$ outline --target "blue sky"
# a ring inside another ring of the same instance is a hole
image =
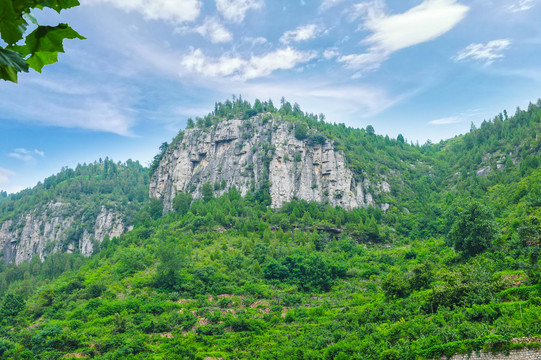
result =
[[[207,114],[215,103],[239,93],[248,100],[272,98],[276,104],[283,95],[291,102],[298,102],[304,111],[326,114],[327,121],[345,123],[359,128],[372,124],[378,133],[395,137],[400,133],[413,142],[439,141],[468,131],[472,122],[477,124],[506,109],[510,114],[541,97],[541,0],[355,0],[81,0],[81,6],[63,12],[37,11],[35,15],[42,24],[68,23],[88,40],[65,40],[66,54],[61,54],[59,63],[44,68],[43,73],[21,74],[19,84],[0,82],[0,189],[14,192],[31,186],[62,168],[107,157],[122,161],[130,158],[148,164],[162,142],[169,141],[185,124],[187,118]]]

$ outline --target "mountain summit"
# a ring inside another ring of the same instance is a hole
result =
[[[308,130],[304,123],[288,121],[278,114],[262,113],[244,120],[238,119],[224,120],[211,127],[187,129],[167,147],[151,180],[149,196],[163,199],[165,209],[170,211],[175,195],[180,192],[191,193],[194,198],[202,198],[205,183],[211,185],[216,196],[222,195],[232,187],[236,187],[243,196],[250,192],[269,197],[271,207],[279,208],[285,203],[295,199],[328,203],[333,206],[338,206],[349,209],[377,204],[369,190],[370,180],[361,181],[356,179],[353,172],[346,166],[347,162],[343,153],[336,150],[333,141],[315,130]],[[376,184],[376,188],[388,189],[388,185]]]

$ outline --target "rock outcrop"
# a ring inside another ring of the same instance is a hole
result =
[[[51,203],[24,214],[17,218],[8,220],[0,224],[0,250],[3,254],[4,262],[18,264],[26,260],[31,260],[33,256],[39,256],[43,261],[48,254],[60,251],[67,252],[74,252],[77,248],[85,257],[92,254],[94,241],[101,243],[107,234],[111,237],[118,236],[129,229],[124,225],[123,217],[119,213],[102,206],[96,219],[84,218],[74,205],[59,202]]]
[[[201,197],[203,184],[208,183],[212,185],[216,196],[223,194],[231,187],[235,187],[244,195],[250,191],[255,192],[267,184],[274,209],[295,198],[309,201],[326,202],[333,206],[338,206],[348,209],[376,205],[372,194],[368,192],[369,180],[359,181],[347,166],[345,156],[340,152],[335,150],[333,142],[320,135],[312,133],[307,139],[300,140],[295,137],[295,124],[267,114],[262,114],[248,120],[225,120],[208,129],[195,128],[185,130],[182,137],[171,144],[165,153],[151,179],[149,196],[163,199],[165,212],[171,210],[174,197],[178,192],[189,192],[195,198]],[[373,189],[388,189],[375,183]]]

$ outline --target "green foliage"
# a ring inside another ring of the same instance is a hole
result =
[[[308,136],[308,128],[306,124],[302,123],[297,123],[295,126],[295,138],[297,138],[299,140],[303,140],[307,138]]]
[[[0,36],[7,46],[0,48],[0,78],[8,81],[17,82],[18,72],[28,72],[29,67],[41,73],[43,66],[58,62],[58,53],[64,52],[63,39],[85,39],[65,23],[54,26],[43,26],[38,24],[36,19],[30,12],[35,9],[51,8],[59,13],[63,10],[79,5],[79,0],[35,0],[26,2],[6,0],[0,0]],[[36,26],[34,31],[24,36],[29,26]],[[23,45],[19,43],[24,39]]]
[[[492,214],[487,207],[480,203],[474,201],[461,210],[452,226],[448,236],[449,241],[457,251],[461,252],[467,256],[474,256],[483,252],[491,246],[491,242],[495,237],[497,233],[497,227]]]
[[[6,320],[17,315],[24,309],[25,303],[23,297],[20,295],[11,294],[7,294],[4,298],[1,304],[0,311],[0,319]]]
[[[208,202],[212,200],[214,196],[214,192],[213,188],[210,183],[204,183],[202,187],[202,198],[204,202]]]
[[[163,205],[161,200],[157,198],[154,198],[150,199],[149,211],[151,218],[155,220],[159,218],[163,215]]]
[[[277,280],[281,282],[285,282],[296,285],[306,291],[329,291],[335,278],[345,277],[346,267],[344,264],[336,264],[324,259],[317,255],[313,255],[305,259],[299,256],[295,257],[288,257],[283,259],[279,262],[273,261],[268,264],[263,271],[265,278],[271,280]]]
[[[192,198],[191,194],[186,194],[182,192],[179,192],[175,197],[173,201],[173,209],[178,213],[182,215],[185,215],[188,211],[191,203],[193,199]]]
[[[405,297],[409,295],[411,291],[411,287],[410,282],[407,276],[396,272],[392,272],[386,277],[382,283],[382,288],[386,296],[390,298],[401,298]]]
[[[149,169],[151,175],[153,175],[159,166],[160,163],[166,152],[169,147],[169,143],[165,142],[159,147],[159,154],[155,155]],[[182,139],[183,133],[181,132],[176,136],[178,137],[180,141]]]
[[[282,101],[279,111],[269,102],[256,101],[253,107],[239,97],[216,106],[214,112],[196,122],[200,132],[227,118],[252,116],[254,111],[268,122],[289,121],[306,124],[308,146],[331,145],[346,154],[347,166],[355,172],[353,182],[367,180],[378,201],[391,204],[386,211],[372,207],[348,211],[326,204],[294,200],[277,209],[269,208],[267,173],[244,198],[235,188],[227,190],[220,184],[206,184],[204,199],[193,199],[189,194],[177,193],[171,213],[154,212],[147,198],[142,198],[133,231],[102,243],[100,251],[86,260],[78,254],[51,253],[43,262],[38,258],[16,265],[0,265],[0,308],[15,309],[0,325],[0,358],[61,358],[77,352],[94,358],[177,358],[392,359],[419,360],[483,350],[505,351],[523,345],[511,343],[509,339],[541,336],[541,292],[539,284],[539,253],[541,172],[538,166],[540,109],[536,104],[512,117],[487,122],[466,135],[436,144],[418,146],[348,127],[323,123],[321,117],[303,113],[298,105]],[[7,218],[29,203],[36,207],[41,191],[54,200],[60,195],[75,199],[75,192],[65,190],[76,185],[86,188],[81,176],[67,171],[43,183],[39,191],[0,197],[1,214]],[[91,196],[113,201],[113,194],[125,194],[117,184],[130,185],[125,177],[115,178],[124,169],[109,162],[85,173],[90,185],[99,181],[101,192],[90,191]],[[386,196],[373,191],[384,173],[391,188]],[[491,166],[490,175],[477,175],[478,169]],[[264,160],[269,161],[270,145],[263,145]],[[501,148],[502,159],[489,161]],[[177,137],[165,151],[179,145]],[[498,217],[493,218],[487,208],[493,208]]]
[[[154,282],[155,286],[161,289],[168,290],[175,290],[179,288],[180,274],[184,262],[183,255],[176,244],[167,242],[169,243],[161,243],[157,253],[159,261]]]
[[[0,221],[11,220],[17,221],[21,214],[33,211],[46,211],[47,203],[65,203],[72,206],[72,213],[80,212],[87,220],[86,225],[93,227],[92,218],[97,216],[101,210],[101,206],[114,207],[125,214],[128,225],[132,224],[136,213],[148,200],[148,190],[149,178],[147,170],[137,162],[129,160],[125,163],[115,162],[107,158],[90,164],[79,164],[74,170],[66,167],[57,174],[49,177],[34,187],[9,196],[4,201],[0,201]]]
[[[368,135],[374,135],[375,133],[374,127],[372,125],[368,125],[366,128],[366,131]]]

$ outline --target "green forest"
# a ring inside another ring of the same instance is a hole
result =
[[[132,359],[332,359],[417,360],[480,351],[504,352],[526,346],[541,346],[538,342],[521,343],[513,339],[541,337],[541,138],[541,100],[510,116],[505,111],[467,133],[439,143],[411,144],[401,134],[395,139],[377,134],[372,126],[360,129],[325,122],[325,116],[306,113],[283,99],[278,109],[271,101],[256,101],[253,105],[239,97],[219,104],[204,118],[188,119],[187,128],[209,130],[225,119],[274,118],[294,123],[295,136],[313,145],[331,139],[335,148],[346,154],[347,164],[359,180],[385,178],[392,191],[379,195],[378,202],[391,204],[387,211],[372,206],[349,211],[326,204],[295,200],[276,210],[270,209],[266,189],[243,196],[233,187],[220,198],[214,195],[215,184],[205,184],[202,199],[193,199],[191,193],[178,193],[173,202],[173,212],[164,213],[161,199],[148,199],[148,182],[169,146],[174,146],[183,136],[182,130],[170,144],[164,142],[149,169],[130,161],[122,165],[108,159],[64,170],[32,188],[11,196],[0,192],[0,220],[9,219],[54,200],[91,204],[106,201],[122,204],[134,230],[114,238],[107,237],[89,259],[77,254],[53,253],[42,262],[38,257],[18,265],[0,263],[0,359],[57,359],[61,358]]]
[[[3,197],[0,193],[0,221],[11,219],[17,220],[21,215],[34,210],[41,211],[46,208],[46,204],[61,202],[82,211],[84,219],[94,219],[99,212],[102,205],[116,208],[124,214],[129,224],[133,223],[136,214],[142,206],[148,202],[148,188],[149,178],[148,169],[144,168],[140,163],[129,160],[125,163],[115,162],[107,158],[88,164],[80,164],[74,169],[65,167],[57,174],[49,177],[32,188],[8,196],[4,191]]]

